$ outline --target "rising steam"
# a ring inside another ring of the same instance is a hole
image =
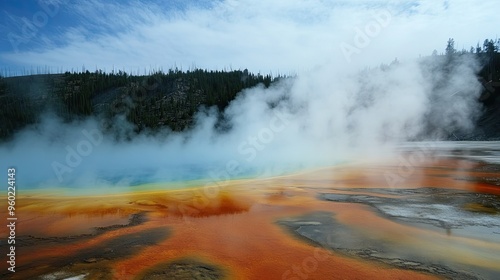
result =
[[[218,116],[214,109],[201,110],[196,117],[196,124],[192,130],[182,133],[160,133],[154,136],[140,135],[129,141],[118,141],[103,132],[99,120],[93,118],[68,124],[51,115],[45,114],[41,122],[18,133],[12,141],[0,147],[0,154],[2,170],[12,165],[18,169],[19,185],[29,187],[70,187],[130,185],[152,182],[206,178],[216,181],[245,176],[274,175],[303,168],[332,165],[341,162],[386,155],[394,144],[417,139],[438,139],[454,131],[465,131],[472,128],[474,120],[479,111],[478,97],[481,87],[475,75],[479,67],[474,59],[464,56],[453,60],[432,58],[403,63],[394,63],[389,66],[361,71],[351,71],[329,64],[292,78],[282,80],[268,88],[260,86],[242,91],[223,113],[228,122],[229,131],[220,131],[214,127]],[[124,129],[131,125],[123,122]]]

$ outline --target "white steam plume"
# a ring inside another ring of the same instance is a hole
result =
[[[396,63],[386,67],[362,71],[352,71],[330,64],[321,67],[292,79],[285,79],[269,88],[258,86],[241,92],[224,113],[232,128],[226,132],[220,132],[213,128],[218,114],[213,109],[198,113],[194,130],[183,133],[171,133],[167,136],[152,136],[140,135],[128,142],[117,142],[102,134],[98,121],[93,119],[66,125],[55,117],[45,116],[42,122],[17,134],[12,142],[0,146],[1,170],[11,166],[18,168],[19,184],[38,187],[124,185],[205,177],[215,181],[253,174],[266,170],[268,175],[309,167],[323,166],[370,156],[383,156],[394,144],[425,135],[427,139],[438,139],[450,131],[470,129],[479,111],[478,97],[481,87],[475,75],[479,67],[473,58],[462,56],[452,61],[435,58],[403,63]]]

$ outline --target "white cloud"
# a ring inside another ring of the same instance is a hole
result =
[[[468,48],[479,40],[495,37],[494,29],[500,21],[495,12],[500,8],[498,1],[447,1],[429,1],[270,1],[262,2],[246,0],[239,1],[227,0],[212,3],[210,8],[188,5],[184,11],[168,10],[158,4],[148,4],[138,1],[127,5],[116,2],[87,1],[74,3],[68,8],[76,15],[75,20],[81,24],[78,28],[67,29],[62,36],[64,44],[55,48],[53,44],[43,44],[50,47],[19,53],[3,53],[0,57],[8,64],[27,66],[51,66],[55,68],[79,69],[83,63],[89,68],[136,70],[153,67],[171,68],[174,64],[187,68],[193,65],[203,68],[247,68],[253,71],[301,72],[323,63],[327,60],[342,64],[347,62],[340,48],[342,42],[352,44],[357,28],[364,29],[373,19],[373,14],[388,11],[393,15],[390,24],[370,40],[370,44],[354,57],[353,62],[360,66],[370,66],[392,61],[396,57],[402,60],[430,54],[433,49],[443,50],[448,37],[454,37],[458,48]]]

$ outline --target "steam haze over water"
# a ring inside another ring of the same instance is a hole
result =
[[[430,55],[434,49],[444,53],[445,42],[451,37],[466,48],[491,35],[490,30],[499,20],[496,14],[499,5],[497,1],[470,3],[466,1],[270,1],[264,4],[253,1],[218,1],[167,8],[162,3],[150,4],[140,1],[98,3],[93,1],[72,4],[51,1],[54,14],[29,40],[12,47],[12,43],[3,38],[0,61],[10,72],[19,73],[26,69],[45,67],[53,71],[75,69],[118,69],[143,74],[143,69],[178,66],[184,69],[195,67],[213,69],[232,68],[264,73],[297,73],[296,77],[282,80],[268,88],[258,86],[241,92],[223,113],[231,130],[222,132],[214,128],[218,113],[213,108],[203,109],[197,114],[195,129],[182,133],[165,132],[157,135],[140,135],[129,141],[117,141],[102,133],[100,120],[92,118],[67,124],[50,113],[44,114],[41,122],[18,133],[13,140],[0,146],[1,169],[14,165],[19,171],[19,184],[31,187],[78,186],[124,186],[144,183],[208,178],[215,181],[248,176],[265,176],[363,159],[389,157],[397,144],[424,136],[428,140],[440,139],[452,130],[468,132],[481,110],[477,100],[482,88],[475,75],[481,66],[474,59],[465,57],[454,61],[451,71],[442,71],[445,61],[422,59],[418,55]],[[65,28],[60,28],[70,15],[79,20]],[[129,123],[121,121],[124,134],[133,129]],[[399,62],[386,67],[377,67],[382,63],[390,64],[396,57]],[[2,27],[12,25],[14,21],[2,19]],[[435,127],[430,134],[426,129],[430,122]],[[21,16],[12,11],[11,20]],[[44,7],[33,7],[34,12]]]

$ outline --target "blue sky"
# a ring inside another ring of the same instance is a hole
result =
[[[139,73],[152,69],[177,67],[182,68],[238,69],[247,68],[255,72],[296,73],[330,62],[358,67],[387,63],[396,58],[403,60],[430,54],[435,49],[442,53],[448,38],[454,37],[458,48],[467,48],[486,38],[496,38],[500,19],[496,14],[500,7],[499,0],[472,1],[459,0],[447,1],[415,0],[411,1],[377,0],[332,1],[324,0],[281,0],[259,1],[243,0],[189,1],[185,0],[155,1],[128,0],[124,1],[28,0],[1,0],[0,5],[0,70],[4,75],[17,74],[27,69],[49,69],[53,72],[82,69],[124,70],[128,72]],[[376,20],[379,15],[391,15],[387,23]]]

